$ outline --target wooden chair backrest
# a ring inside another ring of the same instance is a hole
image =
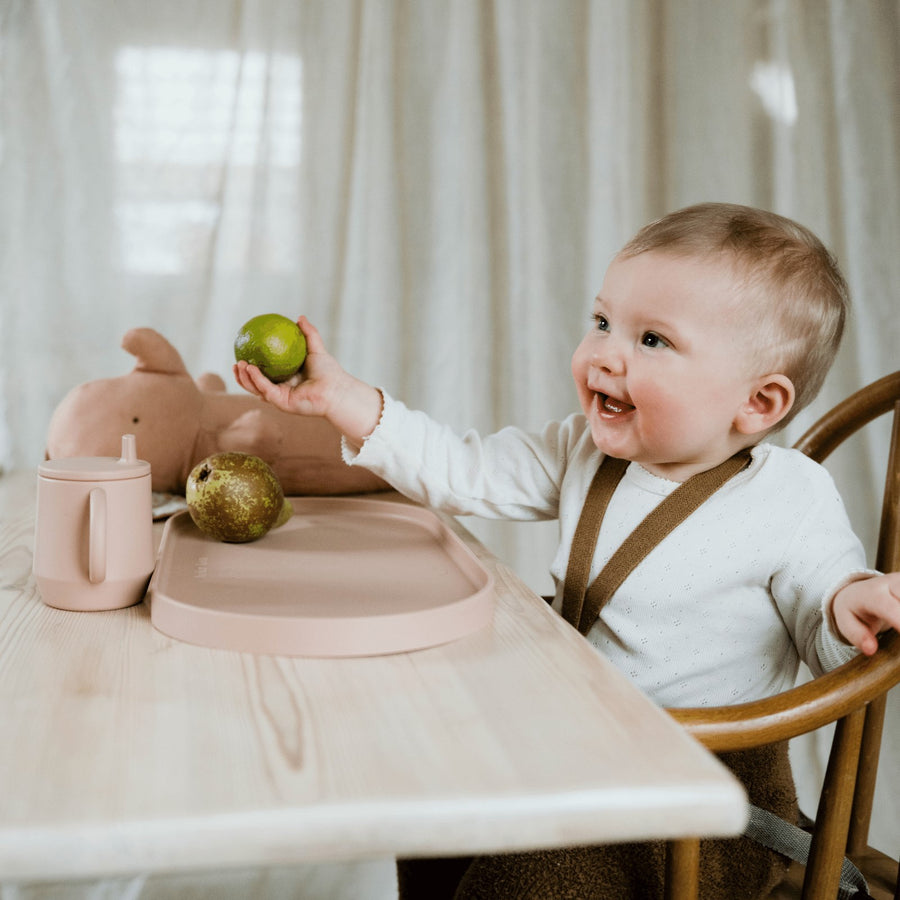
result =
[[[875,419],[893,410],[893,424],[889,449],[875,562],[875,567],[882,572],[900,571],[900,371],[882,378],[852,395],[820,418],[796,443],[795,447],[820,462],[847,438]],[[867,846],[886,703],[886,689],[870,703],[866,715],[848,839],[848,850],[852,853],[861,852]]]
[[[803,900],[832,900],[836,895],[843,855],[863,851],[867,847],[887,691],[900,682],[900,634],[892,630],[881,637],[879,649],[872,657],[860,656],[819,678],[771,698],[730,707],[669,710],[672,715],[713,752],[753,747],[798,736],[830,722],[837,722],[817,815],[815,831],[803,888]],[[875,566],[882,571],[900,571],[900,371],[882,378],[851,396],[820,418],[794,446],[820,462],[851,435],[876,418],[893,410],[893,422]],[[688,840],[671,842],[666,885],[667,897],[696,897],[699,842]]]

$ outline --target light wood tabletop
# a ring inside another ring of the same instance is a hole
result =
[[[695,835],[731,835],[741,832],[746,818],[745,794],[737,781],[453,519],[445,518],[494,576],[496,605],[492,625],[451,643],[415,652],[366,658],[322,659],[248,654],[193,646],[167,637],[152,626],[147,604],[110,612],[67,612],[43,605],[31,573],[36,475],[32,471],[0,476],[0,873],[5,880],[96,877],[121,874],[329,860],[482,852]]]

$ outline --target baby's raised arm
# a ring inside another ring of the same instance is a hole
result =
[[[866,655],[872,655],[877,649],[877,635],[891,627],[900,632],[900,573],[889,573],[852,582],[840,590],[832,599],[832,614],[834,622],[842,636]]]
[[[273,383],[255,366],[239,361],[233,365],[234,377],[241,387],[284,411],[301,415],[324,417],[358,449],[380,420],[383,400],[378,390],[346,372],[337,360],[328,353],[318,330],[302,315],[297,322],[307,341],[307,357],[300,375],[281,383]]]

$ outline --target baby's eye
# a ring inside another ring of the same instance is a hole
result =
[[[597,313],[593,313],[592,318],[595,323],[596,330],[603,332],[609,331],[609,323],[607,319],[604,315]]]
[[[642,345],[650,348],[665,347],[669,346],[666,340],[655,332],[648,332],[643,335],[641,341]]]

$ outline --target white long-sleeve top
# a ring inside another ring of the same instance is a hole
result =
[[[586,638],[661,706],[727,705],[771,695],[794,686],[800,658],[818,675],[850,659],[856,652],[833,633],[827,612],[834,593],[852,580],[869,575],[862,546],[852,530],[839,494],[826,470],[799,452],[764,443],[752,449],[752,462],[652,550],[615,593]],[[469,431],[463,437],[385,394],[382,420],[357,454],[344,442],[344,461],[371,469],[408,497],[451,514],[522,520],[559,519],[560,541],[550,571],[556,585],[555,609],[561,609],[563,583],[574,532],[593,476],[602,458],[580,413],[548,424],[536,435],[511,427],[485,437]],[[631,463],[609,504],[599,534],[590,575],[592,581],[622,542],[651,510],[679,485]]]

